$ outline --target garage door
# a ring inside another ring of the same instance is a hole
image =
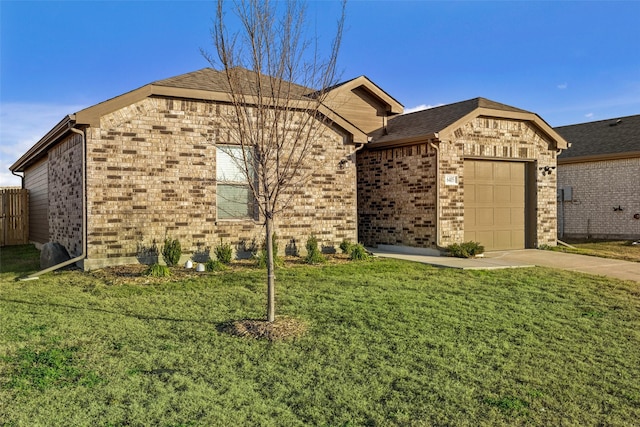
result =
[[[481,244],[488,250],[521,249],[525,247],[525,170],[524,163],[476,160],[466,160],[464,164],[464,217],[465,241],[475,241]]]

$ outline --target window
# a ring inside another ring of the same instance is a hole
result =
[[[217,147],[216,158],[217,200],[217,215],[218,219],[245,219],[254,217],[254,198],[247,179],[242,152],[242,147],[237,145],[227,145]],[[247,153],[248,160],[250,163],[250,153]]]

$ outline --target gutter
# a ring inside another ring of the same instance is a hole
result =
[[[18,175],[15,171],[11,170],[10,169],[11,174],[21,179],[21,188],[24,189],[24,175]]]
[[[60,136],[68,131],[68,129],[74,125],[75,115],[67,115],[52,129],[19,159],[9,168],[12,172],[16,171],[21,172],[26,168],[26,165],[40,158],[48,149]]]
[[[68,130],[81,136],[82,140],[81,144],[82,174],[82,191],[81,195],[82,199],[82,221],[81,234],[83,242],[81,243],[82,251],[80,255],[71,259],[50,267],[31,274],[19,279],[21,281],[38,280],[39,276],[65,267],[83,260],[86,258],[87,252],[87,220],[86,197],[86,137],[85,132],[74,128],[74,124],[70,123]]]

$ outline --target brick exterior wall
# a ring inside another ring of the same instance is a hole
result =
[[[82,144],[82,135],[74,134],[55,146],[48,154],[48,205],[49,241],[61,243],[72,257],[82,254]]]
[[[558,202],[559,234],[567,238],[583,238],[636,239],[640,238],[640,219],[635,219],[633,215],[640,214],[640,157],[625,159],[565,164],[558,166],[558,188],[572,187],[572,201]],[[619,207],[623,210],[613,210]]]
[[[547,136],[543,134],[533,125],[528,122],[513,120],[478,117],[455,131],[456,142],[464,145],[463,156],[468,157],[522,160],[534,162],[531,167],[535,168],[535,183],[530,183],[535,190],[535,206],[528,206],[530,215],[535,217],[536,226],[535,235],[532,243],[536,247],[543,245],[555,246],[557,241],[556,193],[557,175],[557,169],[548,175],[542,176],[541,169],[547,166],[556,168],[556,150]],[[456,240],[447,241],[443,239],[444,245],[463,240],[463,232],[458,231],[451,236]],[[462,174],[460,182],[464,182]]]
[[[435,151],[425,143],[413,146],[371,151],[366,150],[358,152],[358,190],[359,240],[367,245],[377,245],[382,244],[421,247],[436,247],[435,224],[436,220],[435,185]]]
[[[535,169],[536,182],[531,184],[531,188],[535,188],[535,206],[527,207],[536,218],[534,245],[556,245],[556,173],[542,177],[538,169],[547,166],[556,166],[556,152],[548,138],[527,122],[515,120],[478,117],[453,130],[454,140],[436,142],[439,148],[439,218],[436,237],[435,193],[437,188],[435,178],[434,150],[425,142],[407,147],[365,150],[358,153],[359,240],[368,245],[389,244],[426,248],[444,247],[452,243],[461,243],[464,239],[464,158],[526,161]],[[459,186],[445,186],[444,178],[446,174],[458,175]]]
[[[166,236],[179,239],[185,254],[207,252],[222,240],[240,248],[264,241],[263,226],[261,220],[218,220],[216,216],[216,143],[229,142],[222,114],[230,114],[231,108],[222,104],[160,98],[147,98],[137,103],[102,117],[100,127],[87,129],[88,257],[85,268],[136,261],[155,246],[160,248]],[[315,144],[305,169],[314,171],[312,178],[305,188],[297,189],[289,209],[277,218],[276,230],[281,252],[293,241],[302,250],[309,235],[315,234],[321,244],[328,248],[337,247],[344,238],[355,240],[357,224],[355,170],[354,162],[348,162],[341,167],[339,161],[349,158],[355,149],[353,145],[345,145],[343,135],[327,127]]]

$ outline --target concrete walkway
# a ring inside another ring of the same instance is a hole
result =
[[[522,250],[487,252],[482,258],[466,259],[442,256],[435,256],[407,253],[394,250],[387,246],[383,249],[373,248],[368,248],[375,256],[394,258],[424,263],[440,267],[464,269],[496,269],[541,266],[617,278],[619,279],[640,282],[640,263],[564,253],[552,251],[531,249]]]

